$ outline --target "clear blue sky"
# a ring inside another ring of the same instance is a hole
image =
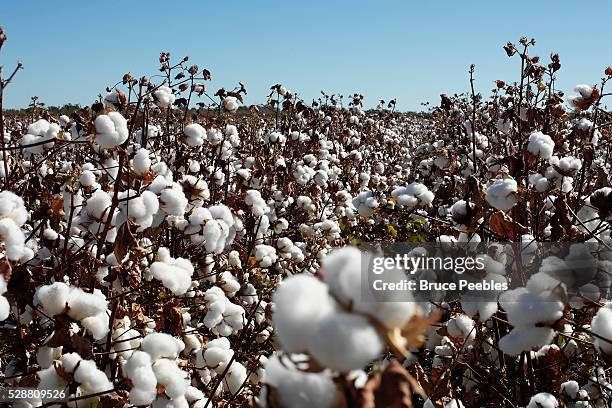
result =
[[[419,103],[428,100],[438,104],[438,94],[468,90],[467,69],[470,63],[476,63],[478,91],[490,91],[494,79],[516,80],[518,68],[516,61],[510,62],[501,47],[509,40],[516,41],[522,35],[537,38],[535,53],[547,59],[551,51],[560,52],[562,65],[558,85],[569,93],[576,83],[598,83],[605,67],[612,64],[612,2],[606,1],[418,1],[318,1],[145,1],[55,1],[1,0],[0,5],[0,25],[4,26],[9,39],[0,56],[0,64],[9,69],[18,58],[26,67],[7,91],[6,102],[9,107],[26,106],[33,94],[49,105],[60,105],[67,102],[87,104],[128,71],[136,75],[155,74],[159,51],[170,51],[174,57],[189,55],[192,62],[213,72],[212,90],[244,82],[248,90],[247,104],[264,102],[270,86],[279,82],[309,100],[323,90],[332,93],[364,93],[367,106],[375,105],[378,99],[397,98],[400,109],[420,109]]]

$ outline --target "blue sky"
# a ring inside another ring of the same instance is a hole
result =
[[[230,88],[242,80],[248,88],[247,104],[264,102],[270,86],[279,82],[309,100],[323,90],[329,93],[363,93],[366,106],[374,106],[379,99],[397,98],[400,109],[420,109],[420,101],[437,102],[439,93],[461,92],[468,89],[467,68],[472,62],[477,66],[477,89],[487,93],[495,79],[516,80],[519,68],[516,61],[509,61],[501,47],[509,40],[516,41],[522,34],[539,40],[533,53],[545,58],[553,51],[561,55],[562,68],[559,74],[559,87],[569,93],[576,83],[598,83],[605,67],[612,64],[612,27],[607,21],[612,9],[610,1],[447,1],[272,1],[129,1],[109,0],[102,2],[78,1],[5,1],[0,1],[0,22],[10,38],[0,54],[0,63],[7,71],[19,58],[26,66],[6,93],[6,104],[10,107],[26,106],[34,94],[50,106],[70,102],[87,104],[128,71],[135,75],[156,74],[159,51],[169,51],[176,58],[189,54],[192,62],[209,69],[214,77],[208,89]]]

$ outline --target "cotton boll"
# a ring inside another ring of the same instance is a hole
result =
[[[121,226],[128,218],[140,227],[136,231],[141,232],[153,224],[153,216],[159,211],[159,203],[158,198],[153,192],[145,190],[138,197],[136,192],[132,190],[128,190],[119,193],[119,214],[116,221],[117,227]]]
[[[188,388],[189,384],[187,378],[188,378],[188,374],[179,368],[175,360],[161,359],[153,363],[153,370],[157,379],[157,382],[165,387],[165,392],[173,401],[178,400],[184,400],[184,396]]]
[[[529,351],[535,347],[540,347],[551,342],[554,336],[554,330],[547,327],[525,326],[519,326],[511,330],[509,334],[500,339],[499,344],[500,349],[505,353],[512,356],[516,356],[525,351]]]
[[[66,308],[70,291],[70,287],[62,282],[55,282],[54,284],[39,287],[36,291],[35,296],[45,313],[51,317],[63,313]]]
[[[372,215],[374,211],[379,205],[379,201],[375,198],[373,193],[369,191],[365,191],[358,194],[352,201],[353,206],[356,208],[361,216],[368,217]]]
[[[273,301],[276,307],[273,316],[275,331],[280,343],[285,351],[290,352],[306,351],[310,341],[318,329],[321,320],[334,311],[337,306],[333,298],[329,295],[327,287],[324,283],[313,277],[305,275],[296,275],[286,279],[276,290],[273,296]]]
[[[224,109],[230,112],[235,112],[238,108],[239,107],[237,98],[232,96],[228,96],[223,99],[222,104]]]
[[[430,204],[433,201],[434,195],[424,184],[414,182],[405,187],[400,187],[395,189],[391,192],[392,197],[396,199],[398,204],[402,206],[406,206],[410,210],[418,205],[423,206]]]
[[[97,293],[85,293],[82,289],[75,287],[71,287],[70,290],[67,301],[68,305],[68,310],[67,314],[72,318],[76,320],[81,320],[87,317],[95,316],[106,312],[107,308],[107,302],[105,296],[98,291]]]
[[[60,360],[62,364],[62,366],[67,373],[73,373],[75,369],[79,363],[83,359],[76,353],[68,353],[63,355],[62,355]]]
[[[306,373],[298,370],[289,363],[285,362],[281,362],[277,356],[272,356],[265,365],[266,375],[266,384],[274,388],[277,394],[278,400],[281,407],[302,408],[332,408],[338,404],[341,398],[338,392],[338,389],[330,376],[324,373]]]
[[[192,123],[185,126],[183,132],[186,137],[186,144],[192,147],[195,147],[203,145],[206,135],[206,131],[201,125],[196,123]]]
[[[578,392],[580,388],[579,384],[575,381],[571,380],[565,382],[561,384],[560,389],[560,393],[570,398],[571,399],[576,399],[578,395]]]
[[[143,339],[141,346],[141,350],[147,353],[151,356],[152,361],[155,361],[161,358],[167,358],[176,359],[185,346],[183,342],[166,333],[159,333],[155,332],[148,335]]]
[[[329,290],[337,298],[344,302],[351,304],[354,310],[365,313],[374,318],[387,328],[391,329],[404,326],[416,312],[415,304],[404,297],[402,302],[377,302],[364,300],[361,290],[361,284],[362,262],[370,262],[370,254],[365,254],[353,247],[346,247],[333,251],[323,259],[321,267],[324,282],[329,286]],[[388,277],[397,275],[399,279],[404,272],[398,271],[386,271]]]
[[[317,332],[313,333],[309,345],[310,354],[321,364],[332,369],[344,372],[363,367],[369,362],[379,356],[383,350],[383,342],[375,329],[364,316],[346,313],[332,313],[320,321]]]
[[[112,198],[104,191],[100,190],[96,190],[86,202],[85,207],[85,211],[88,216],[92,219],[98,220],[102,220],[106,213],[112,202]]]
[[[529,403],[526,408],[555,408],[559,407],[559,403],[553,395],[548,393],[540,393],[535,395],[530,399]]]
[[[554,148],[554,143],[550,136],[538,131],[531,134],[529,137],[527,148],[528,151],[535,156],[546,160],[551,159]]]
[[[241,389],[247,378],[247,371],[245,367],[241,364],[237,362],[233,362],[226,374],[223,380],[223,384],[226,389],[233,395],[237,394]]]
[[[544,192],[548,190],[550,186],[550,183],[548,179],[539,173],[536,173],[529,176],[529,183],[534,186],[535,190],[539,192]]]
[[[517,193],[518,189],[517,182],[513,179],[497,179],[494,183],[487,188],[485,198],[490,205],[495,208],[502,211],[509,211],[517,202]]]
[[[119,112],[110,112],[107,114],[99,115],[95,120],[94,124],[95,126],[96,135],[95,142],[103,148],[110,149],[122,144],[128,139],[129,134],[127,126],[127,121]]]
[[[153,263],[150,268],[153,277],[161,281],[163,285],[176,295],[184,295],[189,289],[191,285],[191,276],[193,275],[194,269],[190,261],[184,258],[174,258],[170,257],[169,252],[166,247],[158,249],[158,258],[160,260]]]
[[[9,260],[18,261],[26,255],[28,251],[25,245],[25,237],[22,231],[16,223],[10,218],[2,218],[0,221],[0,238],[3,242],[5,247],[5,253]]]
[[[130,402],[135,405],[145,405],[149,404],[155,399],[156,395],[157,380],[152,368],[152,361],[150,355],[146,352],[135,350],[129,359],[123,367],[123,371],[132,382],[133,387],[130,391]]]
[[[78,382],[83,390],[87,394],[92,394],[110,390],[113,389],[113,384],[108,379],[105,373],[97,369],[95,361],[89,360],[81,360],[75,369],[74,374],[74,380]]]
[[[255,257],[261,267],[268,267],[274,264],[277,260],[276,249],[270,245],[260,244],[255,247]]]
[[[179,185],[174,185],[170,188],[166,188],[161,191],[159,199],[161,205],[160,206],[167,214],[177,216],[183,216],[188,205],[188,201]]]
[[[59,235],[54,229],[50,228],[46,228],[43,232],[43,236],[46,237],[44,238],[50,241],[54,241],[58,239]]]
[[[270,209],[265,202],[261,196],[260,192],[256,190],[248,190],[245,198],[245,202],[251,209],[252,214],[255,216],[262,216],[270,211]]]
[[[9,218],[13,220],[17,226],[22,226],[26,222],[28,218],[28,214],[26,209],[22,198],[11,192],[7,190],[0,192],[0,218]]]
[[[84,318],[80,323],[92,336],[96,340],[100,340],[104,338],[109,332],[109,315],[105,312],[104,312],[97,315]]]
[[[447,328],[449,335],[458,338],[466,340],[466,344],[471,344],[471,341],[476,337],[476,331],[474,325],[474,321],[465,315],[457,315],[450,320],[447,324]]]
[[[140,148],[136,153],[132,161],[132,165],[136,174],[140,175],[144,174],[150,170],[151,163],[151,159],[149,158],[150,154],[149,150],[144,148]]]
[[[593,318],[591,324],[591,328],[592,332],[608,340],[612,339],[612,302],[608,302],[605,306],[601,307],[597,313]],[[595,347],[602,355],[612,355],[612,343],[609,342],[594,336],[593,341]]]
[[[173,93],[171,88],[165,85],[158,87],[153,93],[154,100],[156,105],[161,108],[167,108],[171,106],[175,101],[176,97]]]

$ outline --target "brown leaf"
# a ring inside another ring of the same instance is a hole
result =
[[[75,351],[84,359],[91,359],[93,356],[93,350],[91,341],[86,338],[82,336],[72,336],[70,342]]]
[[[126,255],[127,255],[131,245],[135,242],[135,238],[130,229],[131,220],[130,222],[129,220],[122,224],[117,233],[114,245],[114,251],[117,261],[122,262]]]
[[[402,408],[413,408],[412,395],[415,393],[426,399],[426,395],[418,383],[397,360],[392,360],[381,376],[380,385],[375,392],[375,407]]]
[[[55,322],[54,332],[52,337],[46,344],[46,346],[54,348],[57,347],[71,345],[71,336],[70,327],[71,321],[66,315],[62,314],[58,315],[54,318]]]
[[[4,279],[7,284],[10,281],[12,273],[12,268],[6,256],[5,258],[0,259],[0,279]]]
[[[492,214],[489,220],[489,225],[492,231],[496,234],[503,239],[507,239],[515,241],[522,235],[528,231],[526,227],[510,218],[508,215],[501,211],[497,211]]]

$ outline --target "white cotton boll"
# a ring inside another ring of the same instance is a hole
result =
[[[140,227],[136,231],[141,232],[153,224],[153,218],[159,209],[159,201],[157,195],[150,191],[144,190],[139,197],[134,190],[128,190],[119,193],[119,204],[118,206],[119,214],[116,220],[117,227],[121,226],[128,218]]]
[[[36,354],[36,358],[37,362],[42,368],[46,368],[50,367],[54,360],[56,360],[60,358],[62,354],[62,347],[54,347],[40,346]]]
[[[340,400],[338,389],[331,376],[325,373],[306,373],[298,370],[289,363],[280,360],[275,354],[269,359],[265,365],[266,375],[266,383],[275,389],[281,407],[300,408],[332,408],[338,404]]]
[[[146,336],[141,343],[141,350],[149,354],[152,360],[156,361],[161,358],[167,358],[176,359],[181,351],[185,348],[185,344],[180,340],[166,333],[161,333],[155,332]]]
[[[167,108],[171,106],[175,101],[176,97],[173,93],[171,88],[165,85],[164,85],[157,88],[153,93],[155,103],[158,107],[163,108]]]
[[[28,217],[28,213],[24,205],[24,202],[22,198],[11,192],[7,190],[0,192],[0,218],[8,218],[12,219],[17,226],[21,226],[27,221]]]
[[[248,190],[245,198],[245,202],[251,209],[252,214],[256,216],[262,216],[270,211],[270,209],[267,205],[265,201],[261,196],[260,192],[256,190]]]
[[[524,351],[529,351],[536,347],[540,347],[551,342],[554,336],[554,330],[547,327],[525,326],[520,326],[513,329],[499,341],[499,348],[505,353],[512,356],[516,356],[520,354]]]
[[[201,363],[214,370],[219,374],[223,372],[229,363],[234,353],[231,349],[229,340],[225,337],[222,337],[212,340],[207,343],[204,350],[197,356],[201,358]]]
[[[190,261],[184,258],[171,258],[167,249],[162,247],[158,251],[158,257],[159,261],[154,262],[149,268],[154,278],[162,281],[162,284],[176,295],[183,295],[191,288],[191,277],[194,271],[194,268]]]
[[[396,200],[399,205],[405,206],[411,209],[419,205],[425,206],[430,204],[434,198],[434,194],[428,190],[426,186],[420,183],[413,182],[407,186],[394,189],[391,194]]]
[[[237,362],[233,362],[226,374],[223,380],[224,387],[233,395],[237,394],[241,389],[247,378],[247,371],[245,367],[241,364]]]
[[[551,158],[555,146],[553,141],[550,136],[539,131],[530,134],[527,149],[528,151],[535,156],[547,160]]]
[[[70,287],[62,282],[56,282],[52,284],[39,287],[35,293],[35,299],[38,299],[39,304],[41,305],[45,313],[51,317],[63,313],[67,304],[70,291]]]
[[[111,206],[112,199],[107,192],[100,190],[96,190],[87,201],[85,205],[85,211],[90,218],[98,220],[102,220],[103,216],[106,216],[107,209]]]
[[[559,403],[553,395],[548,393],[540,393],[535,395],[530,399],[529,403],[526,408],[555,408],[559,407]]]
[[[149,158],[150,152],[144,148],[140,148],[136,153],[132,161],[132,165],[136,174],[140,175],[144,174],[150,170],[151,163],[151,159]]]
[[[84,318],[80,323],[92,336],[96,340],[100,340],[104,338],[109,332],[109,315],[105,312],[104,312],[97,315]]]
[[[0,295],[0,322],[6,320],[10,314],[10,305],[6,297]]]
[[[25,237],[22,230],[19,227],[11,218],[0,218],[0,238],[3,242],[5,247],[5,253],[9,260],[18,261],[26,255],[29,249],[25,247]]]
[[[133,387],[130,391],[130,402],[135,405],[148,405],[155,399],[156,395],[157,380],[152,368],[152,361],[150,355],[146,352],[135,350],[129,359],[123,367],[123,371],[132,382]]]
[[[54,241],[58,239],[59,235],[54,229],[50,228],[45,228],[43,232],[43,235],[47,240]]]
[[[105,296],[99,291],[92,293],[85,293],[82,289],[75,287],[71,287],[70,290],[67,301],[68,305],[68,316],[76,320],[81,320],[85,318],[101,314],[106,312],[108,307]]]
[[[375,209],[379,206],[379,202],[371,191],[363,191],[356,196],[352,201],[353,206],[356,208],[361,216],[368,217],[372,215]]]
[[[103,148],[113,148],[124,143],[128,139],[129,133],[127,126],[127,121],[119,112],[110,112],[105,115],[99,115],[94,121],[96,135],[95,142]]]
[[[62,364],[62,366],[67,373],[73,373],[77,365],[82,359],[79,354],[72,352],[74,353],[68,353],[61,356],[60,360]]]
[[[485,198],[490,205],[495,208],[502,211],[509,211],[517,202],[517,193],[518,189],[517,182],[513,179],[497,179],[494,183],[487,188]]]
[[[255,247],[255,257],[260,266],[265,268],[270,266],[274,264],[277,260],[277,256],[275,248],[271,246],[263,244],[260,244]]]
[[[178,367],[176,360],[164,359],[160,359],[153,363],[153,370],[156,376],[158,383],[165,387],[165,392],[173,401],[176,399],[183,399],[189,385],[187,378],[189,375]]]
[[[87,187],[92,187],[97,184],[96,183],[96,178],[95,174],[91,171],[84,171],[81,175],[79,181],[82,186]]]
[[[60,124],[62,127],[66,127],[70,122],[70,118],[66,115],[60,115],[58,119]]]
[[[466,315],[458,315],[449,320],[447,326],[448,334],[453,337],[464,339],[467,339],[466,344],[470,344],[476,335],[476,331],[474,325],[474,321]]]
[[[354,310],[365,313],[374,318],[386,327],[390,329],[404,326],[416,312],[415,303],[410,301],[394,302],[370,302],[364,300],[361,290],[362,262],[370,262],[369,254],[363,254],[356,248],[348,246],[333,251],[322,259],[321,270],[324,282],[329,286],[329,291],[340,300],[351,304]],[[386,271],[388,277],[398,273],[403,275],[403,271]],[[404,297],[403,301],[409,299]]]
[[[113,389],[113,384],[108,379],[105,373],[97,369],[95,361],[89,360],[81,360],[76,368],[74,372],[74,380],[78,382],[86,394],[91,393],[97,393]]]
[[[219,276],[218,282],[220,287],[225,291],[228,297],[233,297],[240,289],[241,285],[239,281],[228,271],[223,271]]]
[[[340,312],[342,313],[333,313],[320,321],[317,332],[311,334],[311,339],[309,343],[309,350],[314,359],[324,366],[338,371],[345,372],[363,367],[369,362],[380,356],[383,350],[383,343],[377,331],[368,321],[366,317],[359,315]]]
[[[317,330],[321,320],[336,309],[336,303],[329,293],[326,285],[314,277],[306,275],[296,275],[286,279],[276,290],[273,296],[273,301],[275,305],[273,316],[275,331],[284,350],[289,352],[307,351],[310,340]]]
[[[228,256],[228,260],[229,264],[235,267],[240,268],[241,268],[241,264],[240,255],[237,250],[232,250],[229,254]]]
[[[223,99],[222,104],[224,109],[230,112],[235,112],[238,108],[239,106],[237,98],[232,96],[228,96]]]
[[[188,205],[188,201],[179,185],[179,187],[174,186],[173,188],[167,188],[162,190],[159,199],[162,208],[167,214],[177,216],[183,216]]]
[[[534,186],[535,190],[539,192],[544,192],[548,190],[550,186],[550,183],[548,179],[539,173],[536,173],[529,176],[529,183]]]
[[[612,302],[608,302],[605,306],[601,307],[597,313],[593,318],[591,324],[591,331],[599,336],[603,337],[605,339],[612,340]],[[612,343],[597,337],[593,336],[594,347],[603,355],[612,355]]]
[[[202,146],[206,137],[206,131],[201,125],[196,123],[192,123],[185,126],[183,132],[186,137],[186,144],[192,147]]]
[[[571,399],[576,399],[578,395],[578,392],[580,388],[579,384],[575,381],[571,380],[565,382],[561,384],[560,389],[560,393],[570,398]]]

